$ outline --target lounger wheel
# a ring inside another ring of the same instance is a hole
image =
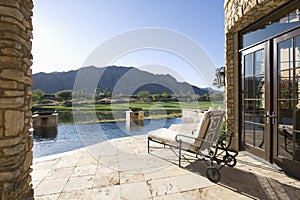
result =
[[[220,181],[221,177],[220,173],[218,169],[212,166],[209,166],[206,170],[206,175],[209,180],[215,183],[218,183],[216,182]]]
[[[228,154],[223,157],[223,161],[226,165],[230,167],[234,167],[236,164],[236,158],[233,156],[229,154]]]

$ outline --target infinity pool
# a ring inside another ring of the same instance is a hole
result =
[[[82,147],[91,145],[111,139],[145,134],[149,131],[164,127],[164,128],[168,128],[171,124],[177,124],[181,123],[181,118],[175,118],[171,119],[147,120],[144,121],[144,126],[134,126],[128,129],[125,122],[98,123],[88,124],[80,124],[60,125],[56,128],[46,128],[34,131],[33,134],[34,145],[33,150],[33,154],[34,158],[36,158],[51,155],[65,152],[77,149]]]

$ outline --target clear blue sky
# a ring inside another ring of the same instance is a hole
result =
[[[152,27],[168,29],[181,33],[195,41],[204,49],[213,62],[216,67],[224,66],[224,21],[223,0],[115,0],[34,0],[33,33],[34,37],[33,42],[33,73],[75,70],[83,66],[89,55],[100,45],[104,42],[117,35],[124,32],[146,27]],[[199,86],[203,83],[196,81],[197,77],[192,77],[193,72],[186,62],[176,56],[160,51],[145,50],[144,52],[136,52],[117,60],[112,64],[139,67],[157,73],[169,73],[182,81],[187,81]]]

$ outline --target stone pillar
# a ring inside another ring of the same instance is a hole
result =
[[[33,82],[31,77],[32,73],[30,67],[32,64],[31,44],[32,34],[32,23],[31,19],[32,15],[33,4],[32,0],[1,0],[0,3],[0,200],[13,199],[29,199],[33,198],[33,191],[31,183],[31,175],[32,153],[33,141],[29,131],[31,121],[31,86]]]
[[[239,66],[237,62],[238,62],[238,53],[237,49],[238,43],[238,33],[227,33],[226,36],[226,53],[225,57],[226,59],[225,63],[226,75],[226,86],[225,90],[226,104],[226,110],[227,130],[228,134],[234,133],[233,138],[231,144],[231,148],[235,150],[239,150],[238,143],[239,137],[238,133],[239,133],[238,127],[239,119],[238,101],[239,97],[238,91],[239,82],[238,77],[238,71],[237,66]]]

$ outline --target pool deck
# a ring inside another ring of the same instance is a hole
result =
[[[221,169],[221,181],[217,184],[211,182],[206,178],[205,173],[206,166],[203,161],[195,160],[195,157],[187,154],[188,160],[183,159],[183,168],[178,167],[178,158],[170,148],[163,148],[162,145],[151,143],[151,153],[147,154],[147,140],[146,135],[111,140],[91,146],[65,153],[51,156],[33,159],[33,163],[32,182],[34,190],[35,200],[46,199],[117,199],[135,200],[144,199],[163,200],[174,199],[179,200],[187,199],[191,200],[196,199],[231,199],[297,199],[300,195],[300,180],[294,179],[288,176],[279,169],[244,152],[240,152],[237,158],[237,165],[233,168],[225,167]]]

